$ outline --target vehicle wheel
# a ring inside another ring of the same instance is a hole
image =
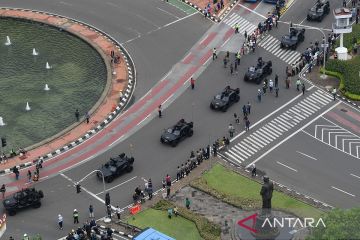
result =
[[[43,191],[39,190],[41,191],[38,192],[41,199],[42,198],[44,197]]]
[[[126,169],[126,170],[128,173],[132,171],[133,170],[133,166],[128,166]]]
[[[270,68],[268,72],[270,76],[272,73],[272,68]]]
[[[226,112],[228,107],[228,105],[224,105],[226,106],[222,107],[221,111],[222,109],[222,112]]]
[[[280,47],[281,49],[285,47],[284,46],[281,42],[280,44]]]
[[[239,102],[240,98],[240,96],[237,96],[235,100],[235,102]]]
[[[213,104],[210,104],[210,109],[214,109],[214,108]]]
[[[8,210],[9,215],[12,216],[16,215],[16,210]]]
[[[174,147],[176,147],[178,143],[176,140],[172,142],[171,141],[171,146]]]
[[[193,136],[193,130],[190,130],[188,134],[188,138],[189,137]]]
[[[33,208],[40,208],[41,204],[41,202],[37,202],[33,204]]]
[[[160,139],[160,142],[163,143],[164,143],[164,141],[161,137]]]
[[[295,45],[293,46],[292,47],[291,49],[293,50],[296,50],[297,46]]]
[[[113,177],[110,176],[105,179],[105,180],[107,183],[111,183],[113,181]]]
[[[244,81],[247,82],[248,80],[248,79],[245,75],[244,77]]]
[[[255,82],[259,85],[261,83],[261,79],[259,79]]]
[[[310,21],[311,20],[309,15],[307,15],[307,20]]]

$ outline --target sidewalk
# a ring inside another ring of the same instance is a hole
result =
[[[75,123],[51,139],[47,139],[27,150],[27,154],[22,157],[18,156],[8,159],[8,162],[0,164],[0,174],[6,172],[3,170],[18,166],[25,166],[29,165],[35,161],[40,157],[56,151],[66,145],[70,143],[78,140],[91,130],[95,128],[108,117],[109,113],[113,112],[119,103],[119,92],[126,90],[129,81],[129,75],[125,60],[119,48],[108,38],[100,33],[86,26],[58,16],[49,15],[37,12],[5,9],[0,9],[0,17],[12,17],[26,19],[44,23],[65,29],[88,42],[100,53],[104,60],[108,70],[107,83],[104,92],[97,104],[89,111],[90,117],[90,122],[88,125],[83,117],[79,123]],[[111,50],[114,50],[116,56],[120,56],[120,63],[111,67]],[[116,72],[116,75],[111,73]]]
[[[211,0],[180,0],[182,1],[192,6],[192,5],[196,7],[195,8],[202,13],[204,13],[205,8],[210,4],[210,15],[214,18],[221,19],[222,15],[223,15],[230,10],[229,7],[233,6],[232,3],[237,2],[237,0],[235,1],[227,0],[223,0],[223,7],[219,9],[217,6],[218,2],[220,5],[220,1],[222,0],[217,0],[217,2],[216,3],[212,3],[215,1]]]

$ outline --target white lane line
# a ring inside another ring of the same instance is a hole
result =
[[[117,185],[116,185],[113,187],[106,189],[106,191],[109,191],[114,189],[122,185],[135,179],[136,178],[138,177],[136,176],[135,176],[131,178]],[[96,196],[101,194],[105,192],[103,191],[100,192],[95,194]]]
[[[295,168],[289,167],[289,166],[282,163],[278,161],[277,160],[277,164],[281,165],[293,171],[298,172],[298,170],[294,169]]]
[[[265,156],[278,147],[296,134],[304,129],[317,120],[325,114],[330,111],[334,108],[340,104],[340,102],[338,102],[323,112],[313,119],[303,126],[287,137],[271,148],[267,151],[252,162],[245,167],[248,168],[253,164],[254,164],[260,160]]]
[[[157,7],[157,9],[165,13],[178,19],[179,19],[179,17],[161,8]]]
[[[306,154],[299,151],[295,151],[298,153],[305,156],[314,160],[319,160],[317,159],[316,158]]]
[[[249,8],[242,4],[238,3],[238,5],[247,10],[263,18],[263,19],[267,19],[267,17],[265,17],[265,16],[261,14],[256,11],[254,11],[254,10]]]
[[[174,21],[164,25],[162,28],[166,27],[178,22],[190,17],[198,13],[198,11],[195,12],[182,18],[180,18]]]
[[[356,178],[360,179],[360,176],[358,176],[354,174],[351,173],[350,175]]]
[[[101,198],[97,196],[96,195],[85,188],[83,187],[80,188],[90,195],[96,199],[104,204],[105,204],[105,201]],[[60,175],[66,179],[71,182],[75,185],[76,184],[75,181],[74,181],[70,178],[62,173]]]
[[[330,187],[332,188],[339,191],[344,193],[350,196],[355,197],[355,195],[345,191],[336,187],[332,186]]]

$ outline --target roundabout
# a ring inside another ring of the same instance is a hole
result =
[[[8,39],[9,45],[4,44],[0,47],[1,61],[1,67],[0,88],[4,90],[0,98],[0,111],[5,125],[1,127],[1,137],[6,137],[8,145],[4,151],[12,149],[28,148],[57,134],[76,122],[74,114],[77,108],[82,117],[89,111],[91,115],[103,100],[106,93],[109,89],[111,78],[108,79],[107,68],[110,69],[109,63],[105,63],[106,59],[93,47],[87,42],[65,31],[46,25],[14,18],[3,18],[0,22],[0,28],[3,29],[0,39]]]

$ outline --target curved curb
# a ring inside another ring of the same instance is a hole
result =
[[[68,19],[73,22],[84,26],[90,30],[98,33],[102,36],[111,41],[118,49],[121,53],[125,61],[128,72],[128,84],[124,92],[124,96],[117,106],[115,111],[111,112],[106,119],[93,129],[88,131],[85,135],[70,143],[54,151],[40,157],[38,158],[44,161],[65,152],[70,149],[82,143],[101,130],[113,120],[120,113],[127,107],[133,95],[135,89],[136,83],[136,70],[135,65],[130,55],[126,49],[115,39],[105,32],[91,25],[75,19],[52,13],[41,11],[27,9],[6,7],[0,7],[0,10],[15,10],[20,11],[37,13]],[[33,159],[33,162],[29,162],[16,166],[20,169],[34,165],[38,161]],[[0,170],[0,175],[8,173],[12,171],[13,167],[8,169]]]

